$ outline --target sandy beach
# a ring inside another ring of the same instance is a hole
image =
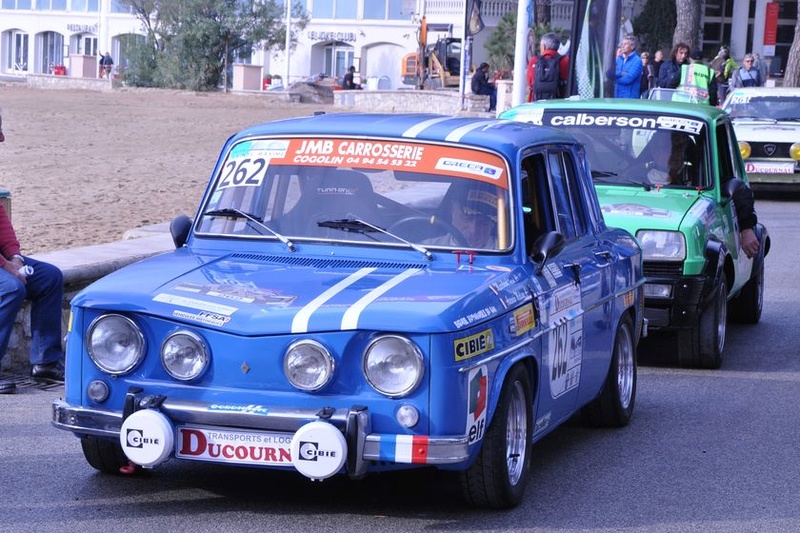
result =
[[[230,135],[246,126],[292,116],[307,115],[319,110],[333,110],[331,105],[276,103],[254,95],[196,93],[153,89],[121,89],[110,92],[32,89],[17,83],[0,85],[0,109],[6,141],[0,144],[0,189],[10,190],[12,197],[12,220],[24,254],[28,254],[102,243],[117,240],[129,229],[168,221],[180,213],[193,216],[223,143]]]

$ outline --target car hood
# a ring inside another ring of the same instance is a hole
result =
[[[694,191],[670,189],[652,189],[648,191],[641,188],[610,186],[596,186],[598,196],[606,223],[610,226],[619,227],[627,230],[634,235],[640,228],[678,231],[687,221],[687,214],[705,210],[704,204],[712,205],[710,201]]]
[[[368,330],[430,333],[457,330],[500,313],[504,310],[510,293],[519,294],[519,287],[527,277],[521,269],[483,269],[441,261],[441,266],[424,263],[391,262],[250,254],[198,255],[184,248],[145,260],[117,271],[95,282],[73,298],[72,306],[92,309],[145,314],[243,335],[260,335],[352,330]]]
[[[792,140],[800,138],[800,123],[776,123],[760,121],[738,121],[734,123],[737,140],[741,141],[760,142],[792,142]]]

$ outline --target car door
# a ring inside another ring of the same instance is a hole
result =
[[[527,242],[532,241],[527,236],[528,231],[535,232],[557,231],[565,237],[566,243],[562,251],[546,263],[539,273],[536,282],[542,288],[536,298],[536,306],[542,329],[542,345],[539,401],[536,418],[536,430],[541,431],[571,416],[577,406],[584,360],[584,333],[585,323],[584,290],[588,294],[598,290],[600,274],[592,248],[595,240],[586,238],[586,225],[583,213],[584,206],[572,195],[577,194],[573,181],[575,169],[571,154],[567,148],[554,147],[530,156],[522,163],[526,173],[533,178],[527,180],[531,196],[538,198],[539,205],[533,208],[541,213],[524,215]],[[592,316],[598,311],[592,308]]]

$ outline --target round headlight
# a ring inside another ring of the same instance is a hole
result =
[[[108,314],[99,317],[93,321],[88,330],[86,338],[87,350],[92,361],[101,369],[110,374],[123,374],[128,372],[136,366],[144,355],[145,347],[144,336],[136,324],[130,319],[121,315],[113,314]]]
[[[739,141],[738,143],[740,152],[743,159],[745,159],[749,158],[752,152],[750,144],[744,141]]]
[[[423,357],[418,347],[405,337],[390,335],[376,338],[365,351],[363,370],[366,378],[373,388],[385,395],[391,397],[400,397],[408,394],[415,389],[422,379],[424,372]]]
[[[184,330],[179,330],[167,337],[161,346],[161,358],[162,364],[167,372],[176,379],[184,381],[195,379],[205,371],[210,361],[210,354],[205,342],[201,337],[192,331]]]
[[[327,384],[333,375],[335,362],[328,350],[320,343],[310,340],[303,340],[294,343],[289,347],[284,357],[283,367],[285,375],[293,386],[304,391],[314,391],[318,390]]]
[[[800,143],[794,143],[790,146],[789,151],[789,153],[790,157],[796,161],[800,161]]]

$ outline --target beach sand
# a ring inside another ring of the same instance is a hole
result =
[[[309,115],[316,111],[333,111],[332,106],[323,104],[276,103],[257,96],[219,93],[198,93],[150,89],[121,89],[108,92],[28,88],[21,83],[0,84],[0,110],[6,141],[0,144],[0,189],[11,191],[12,219],[24,255],[102,243],[121,239],[126,230],[168,221],[180,214],[194,215],[223,144],[230,135],[245,127],[286,117]]]

